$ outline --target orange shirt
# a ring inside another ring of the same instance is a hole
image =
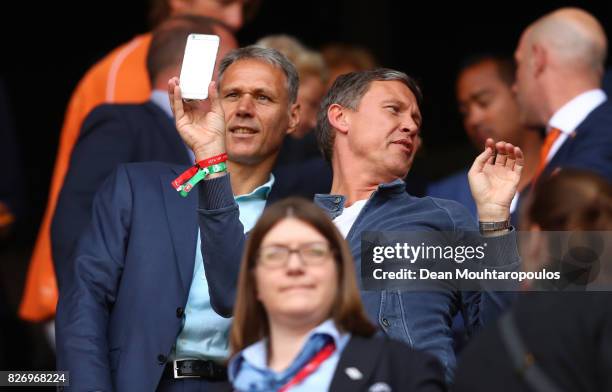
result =
[[[83,122],[92,109],[103,103],[137,103],[147,101],[151,93],[151,88],[146,67],[146,55],[152,39],[151,32],[138,36],[114,50],[91,68],[80,81],[69,102],[60,136],[59,146],[52,178],[47,206],[31,258],[19,314],[22,319],[33,321],[41,321],[54,317],[58,298],[58,293],[53,264],[51,249],[50,227],[59,194],[69,165],[71,153],[80,133]]]

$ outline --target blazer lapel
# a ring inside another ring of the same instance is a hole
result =
[[[195,191],[190,193],[188,197],[184,198],[171,186],[171,182],[181,173],[174,169],[160,176],[168,223],[174,249],[176,263],[179,270],[184,293],[188,293],[190,288],[193,275],[198,232],[197,227],[197,196]]]
[[[384,345],[382,340],[376,339],[370,339],[353,335],[343,351],[339,361],[330,386],[330,391],[343,390],[349,390],[353,391],[362,390],[367,390],[366,386],[374,371],[379,357]],[[370,343],[375,342],[375,344]]]

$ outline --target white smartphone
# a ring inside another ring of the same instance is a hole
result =
[[[195,34],[190,34],[187,39],[180,75],[180,86],[183,99],[205,100],[208,96],[208,87],[212,79],[220,39],[217,35]]]

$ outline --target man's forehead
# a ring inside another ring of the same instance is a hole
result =
[[[263,60],[253,59],[242,59],[231,64],[225,71],[221,84],[221,88],[227,88],[236,84],[249,85],[257,85],[258,87],[277,88],[283,88],[285,81],[285,76],[282,70],[275,66]]]
[[[503,83],[497,64],[492,61],[488,60],[474,65],[464,70],[460,75],[458,81],[458,89],[461,93],[461,90],[469,91],[467,90],[481,89],[487,86],[492,87]]]
[[[407,85],[400,81],[394,80],[390,81],[375,81],[371,82],[369,87],[362,100],[380,102],[389,100],[394,100],[407,105],[416,105],[416,98],[414,94]]]

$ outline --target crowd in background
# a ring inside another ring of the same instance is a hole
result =
[[[360,261],[358,232],[370,230],[468,230],[480,220],[482,234],[498,237],[497,263],[518,268],[518,256],[510,250],[514,231],[609,231],[612,225],[612,108],[605,90],[607,37],[596,17],[580,9],[563,8],[542,16],[524,29],[513,54],[479,53],[467,56],[456,75],[455,95],[465,131],[476,152],[473,165],[436,181],[426,181],[409,173],[422,144],[422,101],[427,95],[409,75],[383,67],[366,48],[333,42],[317,51],[289,35],[269,35],[240,50],[234,34],[256,16],[260,1],[202,1],[153,1],[154,29],[115,49],[86,72],[75,89],[66,110],[45,213],[33,248],[17,313],[6,305],[5,290],[0,291],[0,303],[4,337],[0,347],[0,368],[53,368],[70,369],[77,389],[177,390],[173,360],[189,359],[184,365],[204,380],[184,380],[185,388],[213,390],[229,376],[236,390],[278,390],[294,382],[296,390],[358,390],[352,382],[378,381],[402,390],[511,390],[606,390],[612,387],[612,318],[607,293],[578,296],[573,293],[527,293],[517,296],[482,291],[474,295],[450,290],[430,295],[362,292],[352,266]],[[215,75],[218,95],[196,106],[181,103],[174,77],[179,75],[185,40],[189,33],[216,34],[221,38]],[[8,251],[24,211],[21,175],[9,100],[2,90],[0,105],[1,134],[0,239]],[[228,176],[212,176],[185,200],[164,193],[183,167],[227,152]],[[394,96],[384,108],[393,121],[367,110],[378,96]],[[230,138],[221,143],[219,135],[207,134],[212,123],[207,113],[215,114]],[[279,295],[293,279],[301,279],[297,297]],[[131,336],[154,323],[160,332]],[[179,260],[178,273],[165,270],[174,256]],[[309,374],[300,371],[316,358],[321,360]],[[555,246],[542,239],[539,249]],[[292,195],[313,200],[321,209]],[[389,144],[378,140],[389,131]],[[248,144],[262,136],[257,149]],[[28,354],[21,353],[20,344],[28,344]],[[12,279],[4,272],[2,285]],[[508,355],[495,355],[502,346]],[[168,216],[159,212],[168,204]]]

